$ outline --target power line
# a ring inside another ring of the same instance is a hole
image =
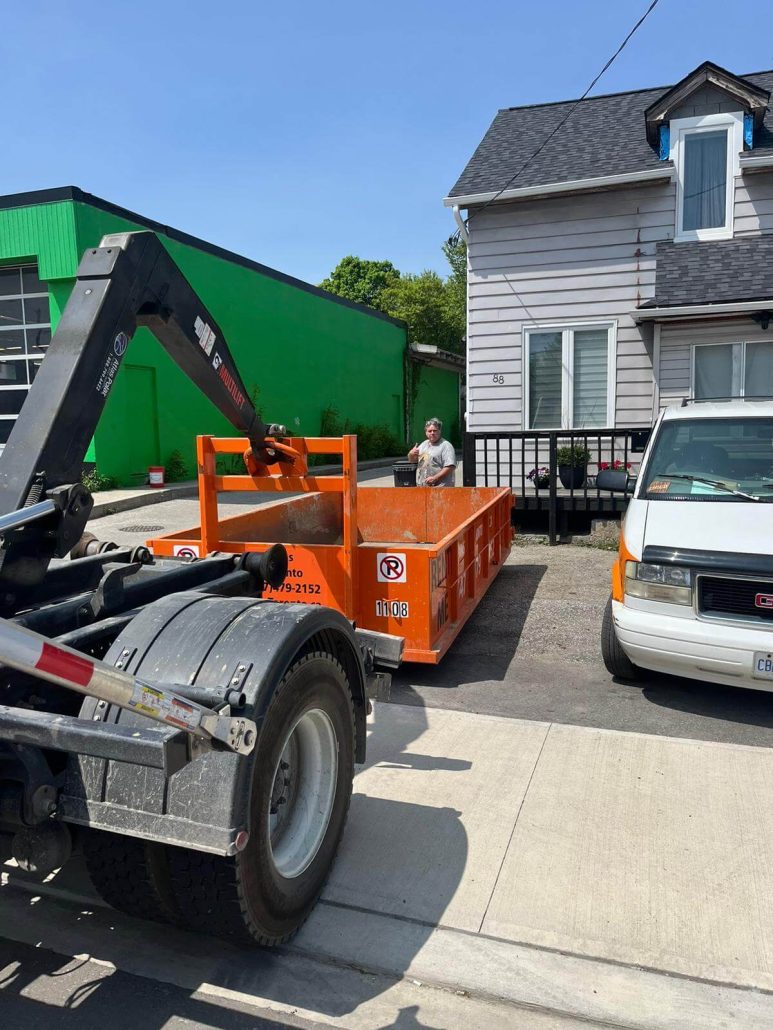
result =
[[[607,61],[583,93],[574,103],[563,119],[552,130],[538,147],[527,159],[502,188],[484,204],[465,220],[468,227],[470,222],[484,211],[504,193],[538,155],[552,138],[566,123],[580,104],[588,95],[600,79],[614,62],[634,35],[658,4],[660,0],[652,0],[648,8],[632,28],[615,52]]]

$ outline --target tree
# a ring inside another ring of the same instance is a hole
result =
[[[409,342],[431,344],[446,350],[463,353],[466,321],[467,248],[459,235],[455,234],[444,243],[442,249],[451,269],[451,275],[445,280],[435,272],[427,270],[419,274],[402,274],[388,261],[371,261],[352,256],[344,257],[320,286],[339,296],[367,305],[406,322]]]
[[[451,274],[446,281],[447,315],[449,330],[456,344],[450,348],[464,354],[464,341],[466,334],[467,253],[467,247],[460,234],[456,233],[443,244],[442,250],[451,268]]]
[[[437,273],[427,270],[418,275],[406,274],[385,290],[382,296],[385,312],[406,322],[408,329],[408,339],[410,343],[432,344],[444,349],[450,349],[454,342],[448,318],[449,309],[445,283]]]
[[[320,287],[349,300],[369,306],[381,311],[385,310],[382,303],[382,296],[385,290],[400,280],[400,273],[390,261],[378,261],[363,259],[350,255],[341,260],[328,278],[320,283]]]

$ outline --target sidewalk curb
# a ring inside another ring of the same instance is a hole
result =
[[[714,1030],[719,1026],[773,1028],[773,1009],[770,991],[751,984],[680,975],[668,969],[623,964],[575,951],[559,951],[502,939],[342,906],[322,899],[297,937],[284,948],[287,952],[336,966],[362,969],[368,973],[396,977],[440,989],[462,991],[475,998],[546,1012],[590,1023],[656,1030],[683,1030],[688,1012],[690,1030]]]
[[[113,491],[98,492],[94,494],[94,504],[90,517],[92,519],[156,504],[166,501],[184,498],[196,497],[198,493],[198,487],[197,482],[187,482],[178,485],[154,489],[139,490],[127,496],[110,499],[103,495]]]
[[[92,519],[149,506],[167,501],[194,497],[198,496],[198,482],[193,480],[158,488],[140,488],[130,492],[130,488],[113,491],[101,491],[94,494],[94,504],[90,517]],[[374,459],[358,462],[357,467],[358,471],[366,471],[379,468],[391,469],[393,462],[401,460],[398,456],[392,458]],[[333,475],[341,469],[340,465],[331,464],[314,468],[314,475]],[[111,493],[119,494],[114,498],[109,497]]]

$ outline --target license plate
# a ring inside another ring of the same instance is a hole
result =
[[[753,660],[753,677],[763,679],[773,680],[773,652],[755,652]]]

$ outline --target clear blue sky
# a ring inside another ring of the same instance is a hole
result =
[[[4,6],[0,52],[3,86],[3,149],[1,194],[70,184],[312,282],[318,282],[346,254],[389,259],[403,271],[447,270],[439,247],[455,226],[441,202],[499,107],[578,97],[645,9],[649,0],[544,0],[540,3],[414,0],[266,3],[161,0],[98,4],[27,1]],[[771,0],[663,0],[593,92],[602,93],[673,83],[706,58],[739,73],[773,68]]]

